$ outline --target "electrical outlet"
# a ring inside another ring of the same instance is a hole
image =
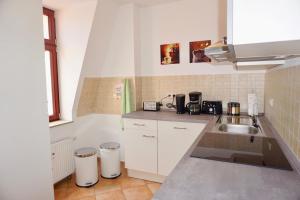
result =
[[[269,104],[272,108],[274,105],[274,99],[272,98],[273,99],[269,99]]]

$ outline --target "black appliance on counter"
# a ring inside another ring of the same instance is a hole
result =
[[[222,101],[203,101],[202,106],[202,113],[206,114],[219,115],[223,114]]]
[[[177,114],[184,114],[185,112],[185,107],[186,109],[185,104],[185,94],[177,94],[176,97],[176,108]]]
[[[190,92],[189,95],[190,102],[186,105],[186,109],[189,114],[192,115],[199,115],[201,112],[202,93],[200,92]]]
[[[249,135],[227,134],[214,133],[207,132],[203,136],[196,147],[193,151],[190,157],[195,157],[199,158],[219,161],[226,162],[244,164],[265,167],[287,170],[293,170],[292,168],[277,142],[275,138],[261,137],[257,137]]]

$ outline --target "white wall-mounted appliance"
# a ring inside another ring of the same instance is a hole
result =
[[[249,0],[227,0],[227,38],[206,48],[204,53],[213,60],[217,62],[232,62],[237,70],[247,69],[268,69],[285,63],[285,60],[300,57],[300,26],[297,25],[300,20],[300,12],[296,11],[300,9],[300,1],[294,0],[277,0],[279,1],[266,0],[262,1],[258,0],[247,1]]]

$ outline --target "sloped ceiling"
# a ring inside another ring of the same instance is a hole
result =
[[[178,1],[180,0],[114,0],[119,2],[122,3],[135,3],[142,6],[148,6],[160,4],[172,2]]]
[[[51,9],[55,10],[59,10],[76,3],[84,2],[89,1],[95,1],[93,0],[43,0],[43,6],[44,6]]]
[[[91,0],[43,0],[43,5],[49,8],[56,10],[62,9],[72,4],[81,2],[86,1],[93,1]],[[141,6],[148,6],[160,4],[172,2],[179,1],[181,0],[111,0],[122,4],[129,3],[134,3]],[[100,1],[102,0],[97,0]]]

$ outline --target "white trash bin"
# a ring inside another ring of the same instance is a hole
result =
[[[76,185],[82,187],[88,187],[92,186],[98,182],[98,175],[97,154],[97,149],[89,147],[85,148],[81,148],[75,151],[74,156],[75,156],[76,176]]]
[[[119,177],[121,175],[120,168],[120,145],[119,143],[111,142],[107,142],[109,143],[104,143],[100,145],[101,168],[101,176],[104,178],[108,178],[110,179]]]

